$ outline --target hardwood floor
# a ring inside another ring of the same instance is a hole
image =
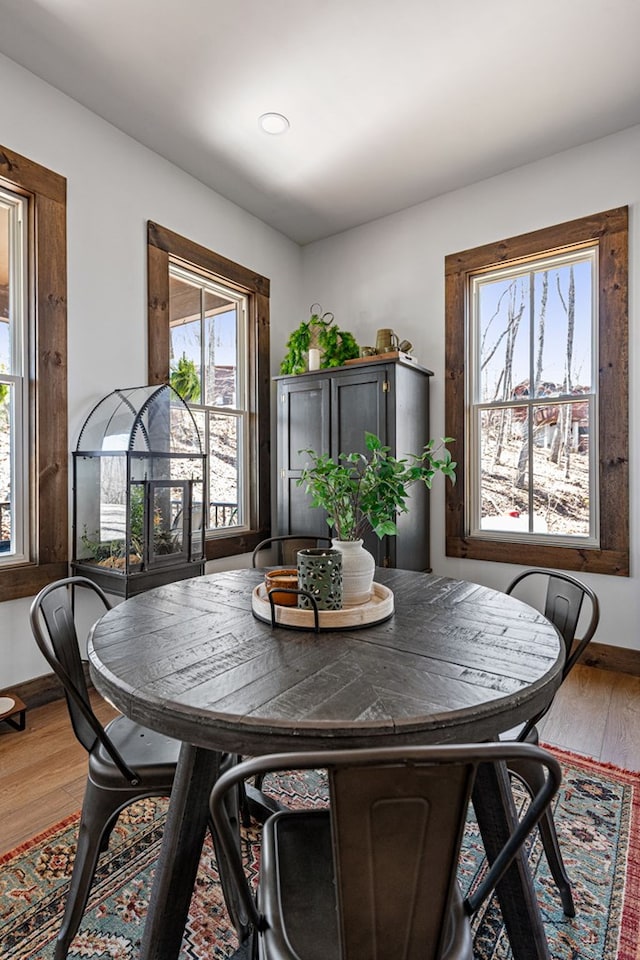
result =
[[[540,724],[540,736],[543,741],[629,769],[640,771],[640,677],[577,665],[559,690],[549,713]]]
[[[27,712],[27,730],[20,732],[14,731],[5,724],[0,724],[0,855],[80,809],[86,775],[86,754],[72,735],[64,702],[58,701]],[[630,769],[640,770],[640,678],[584,666],[576,666],[559,691],[549,714],[540,725],[541,740]],[[97,697],[94,702],[99,716],[105,723],[114,713],[113,709]]]
[[[26,730],[20,732],[14,731],[6,724],[0,724],[0,855],[77,811],[81,808],[87,772],[87,755],[72,733],[65,701],[59,700],[27,712]],[[96,712],[103,723],[116,716],[116,711],[95,694],[93,701]]]

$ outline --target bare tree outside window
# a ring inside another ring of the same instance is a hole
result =
[[[596,543],[596,517],[592,507],[590,478],[594,475],[594,445],[589,443],[596,412],[592,348],[596,318],[593,293],[596,276],[596,262],[593,250],[530,265],[524,270],[505,269],[476,277],[472,280],[471,340],[480,342],[475,352],[479,393],[472,400],[472,433],[480,455],[480,514],[475,523],[481,530],[589,538]]]

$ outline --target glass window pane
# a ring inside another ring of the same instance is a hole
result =
[[[0,555],[12,552],[12,543],[13,527],[12,520],[13,512],[12,499],[13,491],[11,437],[11,413],[13,386],[0,382]]]
[[[483,281],[477,284],[477,317],[479,380],[480,403],[512,399],[514,388],[519,385],[528,384],[530,374],[529,351],[530,334],[529,309],[530,275],[526,274],[497,280]]]
[[[536,513],[547,532],[554,535],[588,537],[590,530],[590,448],[589,404],[586,400],[574,403],[551,405],[545,408],[545,418],[539,417],[534,429],[533,462],[534,487],[533,496]]]
[[[185,512],[185,498],[186,486],[170,486],[164,483],[152,483],[150,530],[149,548],[153,558],[179,553],[184,550],[183,535]],[[179,518],[176,523],[175,517]]]
[[[216,414],[209,414],[209,470],[210,518],[209,527],[214,529],[238,526],[242,521],[238,500],[238,493],[240,488],[239,459],[238,455],[241,441],[240,418]]]
[[[556,268],[536,271],[534,287],[534,376],[536,384],[536,396],[555,396],[572,392],[577,387],[591,389],[593,303],[591,259],[560,265]]]
[[[170,280],[170,382],[183,399],[193,402],[200,402],[201,396],[201,286],[172,276]]]
[[[10,235],[9,230],[9,211],[7,207],[0,203],[0,371],[11,372],[11,346],[9,320],[10,295],[9,284],[10,271],[9,248]]]
[[[590,534],[590,403],[586,400],[581,402],[534,407],[529,417],[526,407],[490,409],[481,413],[480,447],[481,478],[480,485],[480,525],[483,530],[586,537]],[[533,423],[531,444],[529,438],[529,423]]]
[[[205,300],[205,402],[213,406],[222,407],[237,407],[238,386],[237,381],[237,306],[206,290]]]
[[[530,531],[529,512],[529,494],[530,476],[528,466],[528,413],[526,407],[487,409],[481,415],[480,455],[481,469],[481,512],[480,525],[483,530],[504,531],[526,533]],[[538,523],[538,518],[534,518],[533,529],[537,532],[543,532],[544,528]]]

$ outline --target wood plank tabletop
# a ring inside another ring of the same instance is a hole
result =
[[[395,613],[387,622],[355,630],[316,633],[277,628],[253,618],[250,592],[265,576],[261,570],[240,570],[204,576],[153,589],[117,605],[96,623],[88,646],[91,671],[96,687],[130,718],[196,746],[242,753],[336,747],[477,741],[493,738],[533,715],[549,702],[560,682],[563,654],[558,632],[541,614],[514,598],[476,584],[416,572],[377,569],[375,579],[395,591]]]

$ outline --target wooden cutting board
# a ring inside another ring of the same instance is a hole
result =
[[[393,351],[385,353],[351,359],[344,362],[344,365],[349,365],[363,363],[380,360],[395,360],[400,359],[412,362],[417,362],[416,357],[410,354],[398,351]]]

